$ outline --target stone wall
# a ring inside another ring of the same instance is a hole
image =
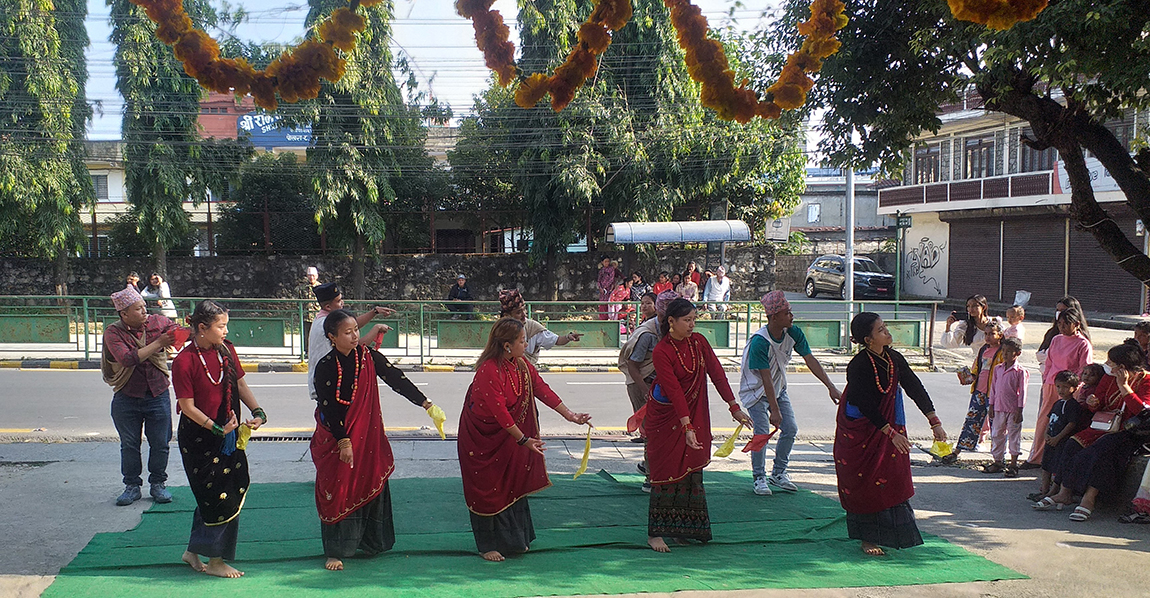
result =
[[[814,260],[824,254],[809,254],[805,255],[779,255],[776,259],[775,275],[777,287],[782,290],[794,292],[802,292],[804,287],[806,270]],[[872,258],[885,272],[895,274],[896,258],[893,253],[871,253],[869,254],[855,254],[859,256]]]
[[[574,253],[559,256],[553,266],[531,261],[527,254],[445,254],[389,255],[369,259],[364,266],[368,298],[422,300],[445,298],[458,272],[466,275],[474,298],[494,301],[502,288],[519,288],[528,300],[550,298],[546,268],[552,268],[560,300],[597,300],[598,254]],[[252,256],[244,257],[169,257],[167,281],[176,297],[301,297],[304,271],[309,265],[318,267],[321,282],[335,281],[346,287],[350,284],[352,260],[348,257],[310,257]],[[146,280],[151,270],[148,258],[78,258],[71,260],[68,288],[71,295],[107,295],[123,287],[125,273],[135,270]],[[774,251],[772,246],[728,248],[727,260],[733,284],[732,300],[753,300],[774,286]],[[0,259],[0,295],[52,295],[53,265],[44,259]],[[636,270],[645,274],[684,269],[690,259],[703,264],[705,251],[668,250],[652,255],[633,252],[604,252],[620,260],[626,273]]]

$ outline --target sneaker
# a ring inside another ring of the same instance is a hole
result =
[[[645,474],[643,475],[648,475],[648,470],[645,464],[646,463],[641,462],[637,464],[637,468],[639,472]]]
[[[161,483],[156,484],[151,484],[150,489],[150,494],[155,503],[161,503],[159,504],[170,503],[173,499],[172,494],[166,488],[165,484]]]
[[[127,485],[121,495],[116,499],[115,504],[118,506],[127,506],[138,500],[142,497],[141,491],[141,487],[137,485]]]
[[[785,491],[792,492],[796,492],[798,488],[789,478],[786,473],[781,473],[783,474],[771,475],[768,479],[769,483]]]
[[[756,477],[754,480],[754,493],[763,496],[769,496],[773,494],[768,484],[767,478],[763,477]]]
[[[649,482],[644,482],[642,485],[642,491],[646,493],[651,493],[652,491],[652,484]]]

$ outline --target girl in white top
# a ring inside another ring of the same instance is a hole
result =
[[[977,355],[979,350],[985,343],[985,328],[990,319],[988,312],[988,301],[983,295],[977,294],[967,298],[966,305],[968,315],[965,320],[959,321],[952,312],[946,322],[946,329],[942,336],[940,344],[945,348],[957,348],[963,346],[967,346],[971,348],[973,355]]]
[[[177,314],[174,303],[171,299],[171,294],[169,286],[158,273],[154,273],[150,276],[149,283],[140,293],[141,297],[148,301],[155,301],[164,316],[173,319],[177,318]]]

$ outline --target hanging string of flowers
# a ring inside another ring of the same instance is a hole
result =
[[[515,93],[515,102],[522,108],[534,107],[545,94],[551,93],[553,111],[559,112],[571,102],[575,93],[595,72],[599,56],[607,50],[612,40],[610,32],[619,30],[631,19],[632,11],[631,0],[599,0],[591,14],[577,32],[578,43],[552,75],[537,73],[522,77]],[[456,0],[457,13],[472,21],[478,47],[484,55],[486,65],[496,74],[499,84],[505,88],[521,72],[514,60],[514,44],[509,41],[510,32],[498,11],[490,9],[495,0]]]
[[[309,39],[283,53],[264,70],[256,70],[243,58],[221,58],[218,43],[205,32],[194,27],[180,0],[129,0],[143,9],[149,18],[156,23],[156,37],[173,48],[174,54],[183,64],[185,72],[207,89],[222,93],[251,94],[256,105],[270,111],[277,108],[277,92],[282,101],[289,103],[318,97],[321,78],[334,82],[339,80],[345,72],[346,62],[335,50],[350,54],[356,46],[356,34],[365,30],[366,20],[355,12],[359,6],[372,6],[384,0],[351,0],[349,7],[337,9],[316,28],[320,40]]]
[[[948,0],[948,4],[954,17],[958,19],[978,23],[997,30],[1005,30],[1009,29],[1019,22],[1032,20],[1047,7],[1048,0]]]
[[[807,94],[815,83],[807,74],[821,70],[822,60],[837,52],[841,44],[835,37],[836,32],[848,24],[844,4],[838,0],[814,0],[810,6],[811,17],[798,25],[798,30],[805,38],[800,50],[789,55],[777,81],[768,88],[764,100],[759,100],[756,92],[748,88],[749,81],[744,79],[737,88],[734,81],[735,73],[731,70],[722,43],[708,37],[709,26],[700,9],[688,0],[664,0],[664,4],[671,9],[671,18],[681,47],[685,50],[688,71],[692,79],[702,84],[701,101],[704,106],[715,110],[719,118],[745,123],[757,116],[768,119],[778,119],[783,110],[796,109],[805,103]]]

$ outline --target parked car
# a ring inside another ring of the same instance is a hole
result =
[[[814,298],[821,292],[833,293],[845,298],[845,257],[840,255],[825,255],[818,258],[808,267],[804,289],[807,297]],[[894,276],[883,271],[872,259],[857,256],[854,260],[854,297],[894,298]]]

